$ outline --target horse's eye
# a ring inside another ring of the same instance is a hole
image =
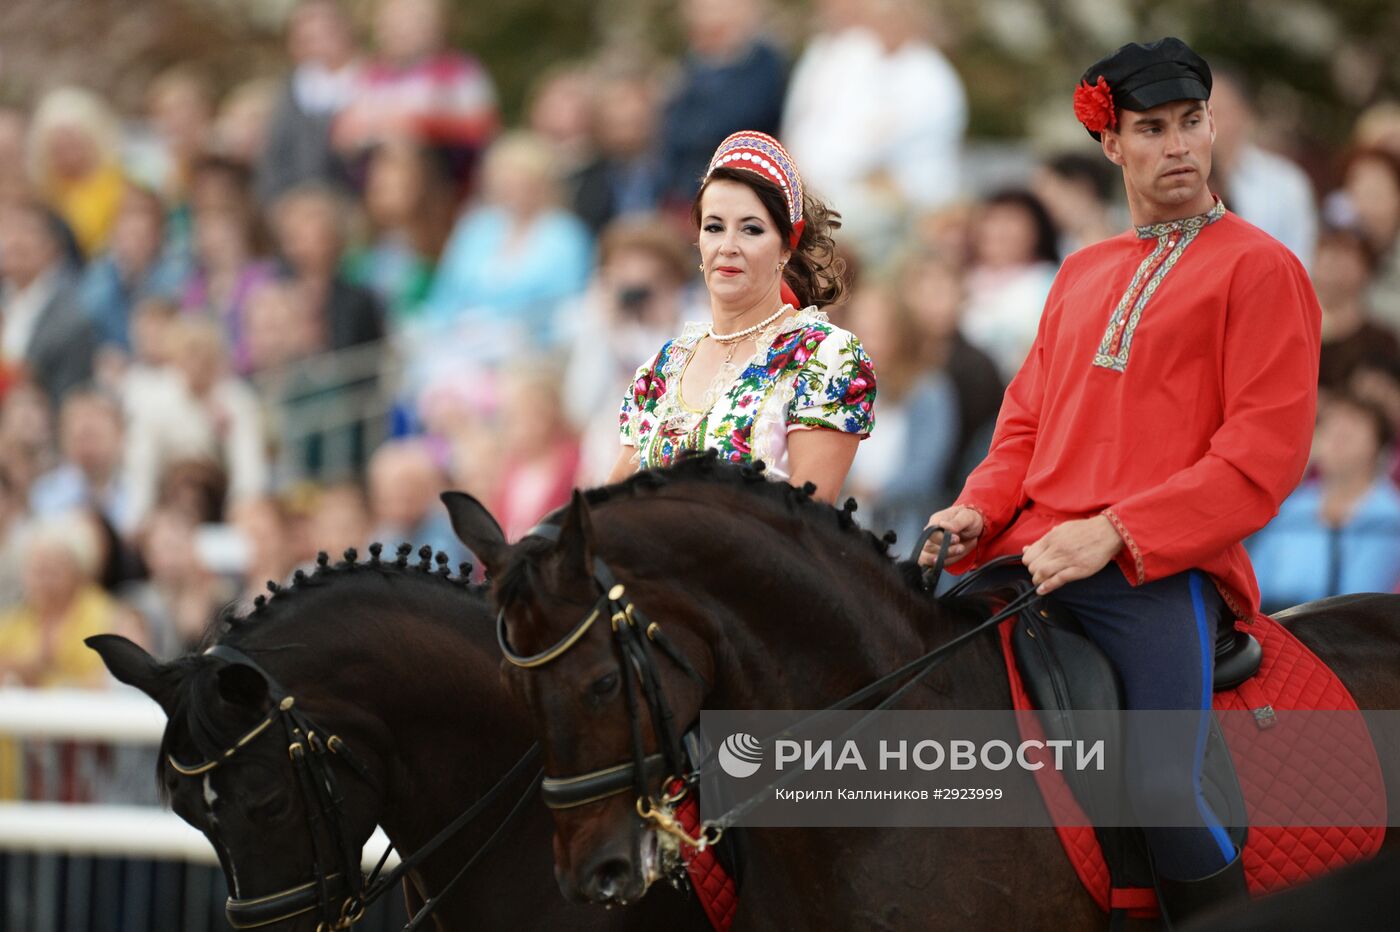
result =
[[[598,679],[592,684],[591,691],[594,697],[601,698],[606,698],[616,691],[619,680],[617,672],[611,672]]]

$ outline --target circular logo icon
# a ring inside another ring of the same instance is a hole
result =
[[[718,751],[718,759],[723,771],[731,777],[744,778],[751,776],[760,769],[763,758],[763,751],[759,740],[746,733],[734,733],[725,740]]]

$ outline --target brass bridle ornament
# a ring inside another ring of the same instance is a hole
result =
[[[801,776],[800,768],[779,776],[718,817],[703,822],[696,837],[686,832],[674,815],[676,805],[715,765],[714,751],[685,768],[680,744],[649,646],[654,643],[678,667],[708,691],[708,684],[684,655],[636,606],[603,560],[594,557],[593,578],[601,593],[591,612],[552,647],[531,656],[518,654],[508,645],[504,609],[497,615],[497,639],[506,661],[522,669],[536,669],[565,656],[604,615],[611,619],[612,632],[625,664],[632,666],[650,712],[660,753],[645,755],[637,697],[632,678],[621,672],[632,733],[632,761],[570,777],[547,777],[541,786],[545,805],[558,810],[594,803],[633,789],[637,814],[657,831],[699,851],[719,843],[725,832],[772,791]],[[871,715],[893,707],[935,669],[965,645],[993,629],[1040,598],[1033,587],[1018,594],[974,626],[850,694],[801,720],[806,723],[832,712],[851,710],[875,702],[842,736],[861,728]],[[1021,559],[1016,555],[990,561],[962,578],[943,597],[953,596],[986,572]],[[925,575],[921,587],[932,594],[946,562],[951,535],[943,534],[934,568]],[[917,540],[909,560],[916,561],[925,543],[942,529],[930,525]],[[527,534],[558,541],[560,527],[542,523]],[[648,792],[647,777],[660,771],[668,774],[658,797]]]
[[[497,640],[505,660],[520,669],[535,670],[566,656],[603,617],[609,618],[612,636],[622,656],[621,680],[631,728],[632,761],[571,776],[546,776],[541,783],[541,795],[549,809],[568,809],[595,803],[632,790],[638,815],[657,830],[699,851],[719,841],[723,830],[716,826],[704,826],[697,837],[687,833],[673,815],[676,804],[686,795],[696,775],[686,767],[686,760],[651,649],[654,644],[672,663],[707,690],[709,685],[680,650],[663,634],[660,625],[647,619],[627,595],[604,561],[594,558],[593,577],[601,593],[591,611],[554,645],[534,655],[517,654],[508,643],[504,609],[497,613]],[[659,752],[646,754],[640,716],[640,700],[647,704]],[[545,523],[531,530],[528,535],[558,540],[559,527]],[[649,778],[662,775],[661,792],[655,795],[648,789]]]
[[[534,745],[491,788],[424,845],[401,860],[395,868],[381,874],[393,847],[389,845],[367,879],[360,869],[361,854],[346,830],[342,796],[329,763],[331,755],[347,764],[357,776],[371,786],[376,784],[368,768],[358,760],[339,736],[332,734],[322,741],[320,729],[296,707],[296,701],[271,674],[242,652],[224,645],[214,645],[205,654],[251,669],[265,679],[274,706],[262,720],[216,757],[196,765],[183,764],[167,753],[166,761],[176,773],[186,777],[208,774],[234,757],[281,720],[288,740],[288,752],[305,806],[313,850],[314,879],[270,894],[249,898],[228,897],[225,914],[233,929],[253,929],[281,923],[314,911],[318,912],[317,932],[333,932],[350,929],[364,918],[368,907],[499,799],[506,788],[528,772],[539,752]],[[542,776],[538,771],[508,814],[441,890],[421,906],[404,930],[415,930],[425,923],[446,895],[494,845],[525,808]],[[322,835],[317,826],[324,820],[342,868],[328,873],[322,866]]]
[[[203,776],[224,765],[280,721],[288,743],[287,749],[305,806],[313,850],[314,879],[274,893],[252,898],[228,897],[225,916],[234,929],[253,929],[281,922],[315,911],[319,914],[317,932],[349,929],[363,918],[368,904],[358,851],[346,831],[343,815],[343,798],[329,762],[330,754],[346,763],[358,777],[373,786],[372,775],[337,735],[321,738],[322,731],[296,707],[296,699],[285,691],[274,677],[244,653],[226,645],[214,645],[205,653],[232,665],[245,666],[263,677],[274,705],[264,718],[220,754],[195,766],[182,763],[169,753],[165,760],[176,773],[186,777]],[[317,828],[324,821],[334,850],[325,853],[323,835]],[[328,854],[327,863],[340,862],[340,870],[326,871],[322,854]],[[332,892],[346,890],[343,900]]]

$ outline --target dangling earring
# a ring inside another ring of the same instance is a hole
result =
[[[703,262],[698,265],[698,269],[703,275],[705,268]]]
[[[781,262],[777,264],[777,271],[782,272],[785,268],[786,262]]]

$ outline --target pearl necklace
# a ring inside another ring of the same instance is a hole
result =
[[[707,335],[716,342],[722,344],[734,343],[761,330],[774,322],[787,310],[788,306],[784,304],[770,316],[750,327],[728,334],[716,334],[713,323],[709,326]]]

